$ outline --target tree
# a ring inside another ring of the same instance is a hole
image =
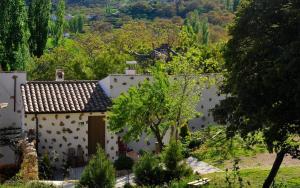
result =
[[[207,21],[208,20],[202,22],[202,44],[207,45],[209,41],[209,26]]]
[[[165,178],[168,181],[170,181],[174,179],[180,179],[183,177],[185,177],[192,174],[192,169],[183,161],[184,159],[183,152],[183,148],[180,142],[177,142],[173,140],[171,140],[169,144],[164,150],[162,154],[162,159],[165,166],[166,173]]]
[[[63,0],[59,0],[58,3],[56,11],[56,17],[54,29],[53,36],[53,42],[54,46],[58,46],[61,42],[63,39],[64,30],[65,20],[64,15],[65,17],[65,1]]]
[[[204,87],[210,85],[209,81],[210,77],[202,76],[200,75],[205,72],[203,72],[204,68],[196,65],[199,63],[196,59],[191,58],[192,54],[187,53],[185,56],[181,55],[176,56],[171,63],[168,64],[166,68],[173,78],[168,92],[168,106],[169,110],[168,119],[169,123],[171,126],[171,139],[178,140],[179,136],[179,130],[184,126],[192,119],[200,115],[195,108],[200,100],[201,93]]]
[[[130,88],[128,92],[122,94],[114,100],[114,103],[109,114],[109,129],[115,132],[125,130],[124,139],[128,141],[131,140],[137,140],[144,133],[151,135],[155,137],[161,150],[164,147],[163,138],[169,126],[168,122],[166,121],[169,110],[167,103],[167,97],[168,89],[170,84],[168,78],[165,73],[161,72],[156,72],[153,76],[153,82],[146,80],[138,87],[134,87]]]
[[[188,61],[183,57],[178,57],[169,65],[167,67],[159,68],[153,71],[153,80],[149,81],[147,80],[139,86],[137,87],[130,88],[128,92],[123,94],[114,100],[114,103],[109,114],[109,127],[112,131],[117,132],[125,130],[124,137],[127,141],[139,139],[143,132],[150,136],[155,136],[161,150],[164,146],[163,139],[167,130],[171,129],[171,138],[176,139],[178,138],[180,128],[186,124],[191,119],[195,118],[198,114],[196,110],[196,105],[200,99],[200,95],[206,80],[206,77],[200,77],[197,73],[201,71],[194,71],[193,61]],[[166,72],[174,75],[168,76]]]
[[[109,160],[108,160],[104,151],[98,146],[96,154],[94,155],[85,168],[81,176],[79,181],[80,185],[87,187],[96,187],[107,188],[111,188],[115,187],[115,170],[113,166]]]
[[[69,19],[68,25],[71,32],[76,33],[81,33],[83,32],[84,20],[83,16],[81,15],[76,15],[75,17],[70,20]]]
[[[300,114],[299,116],[300,104],[299,96],[300,90],[299,59],[300,37],[299,39],[300,6],[299,2],[294,0],[289,1],[277,0],[251,0],[241,3],[234,25],[230,30],[231,38],[228,43],[225,55],[226,61],[225,66],[227,71],[223,88],[224,93],[230,94],[214,112],[223,118],[223,122],[228,122],[227,135],[232,136],[239,133],[245,139],[259,132],[262,132],[265,144],[270,152],[276,152],[276,157],[271,170],[263,185],[264,188],[270,187],[276,175],[285,156],[288,154],[296,158],[300,158],[299,142],[300,128]]]
[[[159,158],[157,158],[159,157],[149,153],[146,153],[134,164],[133,168],[133,172],[135,176],[135,181],[138,185],[149,186],[157,185],[161,185],[165,182],[164,171],[163,167]]]
[[[28,76],[33,80],[55,80],[55,71],[57,68],[61,68],[65,70],[65,78],[68,79],[78,80],[85,79],[100,79],[105,78],[108,74],[123,73],[127,64],[123,63],[131,57],[129,55],[120,53],[114,48],[110,44],[106,45],[98,35],[90,33],[85,34],[77,34],[75,40],[69,39],[68,42],[57,47],[50,51],[45,52],[40,58],[34,58],[34,63],[28,64]]]
[[[28,24],[30,32],[29,45],[31,53],[35,56],[39,57],[44,54],[43,53],[46,46],[47,41],[48,37],[48,24],[50,16],[51,4],[51,0],[31,0],[29,5],[28,16]]]
[[[26,63],[28,62],[29,58],[28,45],[27,41],[29,36],[26,20],[27,20],[25,4],[23,0],[2,0],[0,3],[0,63],[3,71],[25,70]]]
[[[198,42],[204,45],[207,45],[209,41],[209,25],[207,19],[200,18],[198,11],[194,11],[190,13],[189,13],[187,18],[185,22],[185,27],[182,31],[187,32],[192,43],[194,44]]]

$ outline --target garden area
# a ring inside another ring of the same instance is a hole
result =
[[[107,159],[106,155],[100,147],[95,155],[89,162],[85,168],[78,181],[72,181],[72,185],[78,187],[114,187],[121,176],[133,176],[123,187],[153,187],[188,188],[190,182],[206,179],[210,180],[202,187],[261,187],[270,169],[272,162],[270,159],[274,160],[275,156],[268,153],[263,144],[261,135],[257,135],[254,139],[247,141],[236,135],[232,140],[226,138],[225,133],[226,129],[222,126],[216,125],[212,125],[202,130],[194,132],[181,131],[180,140],[176,141],[174,140],[158,154],[146,152],[140,153],[139,160],[134,160],[125,155],[121,155],[118,160],[113,163]],[[300,162],[299,160],[286,157],[272,186],[275,187],[290,187],[295,188],[300,186],[299,174],[300,168]],[[25,187],[31,187],[52,188],[56,187],[49,182],[41,181],[26,181],[18,179],[18,175],[0,186],[2,188]],[[206,174],[202,174],[195,171],[187,162],[187,158],[192,156],[201,161],[203,161],[220,169],[222,171]]]

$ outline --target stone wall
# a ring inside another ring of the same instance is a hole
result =
[[[21,140],[20,143],[19,147],[20,147],[22,155],[22,161],[19,173],[18,175],[24,180],[37,180],[39,179],[38,176],[39,175],[38,170],[38,159],[37,154],[34,143],[29,143],[29,142],[25,140]]]
[[[77,148],[80,147],[83,149],[84,155],[84,160],[87,161],[88,159],[88,116],[100,116],[105,117],[105,113],[66,113],[64,114],[38,114],[39,138],[40,141],[38,145],[39,147],[39,154],[48,153],[53,162],[54,162],[55,166],[60,167],[67,160],[68,150],[70,148],[74,148],[77,153]],[[105,150],[108,156],[111,160],[115,160],[117,157],[118,146],[117,143],[117,136],[113,134],[106,128],[105,137],[106,144],[105,146]],[[31,131],[35,132],[36,123],[35,114],[26,114],[25,117],[24,129],[26,133]],[[107,122],[106,125],[107,128]]]
[[[215,106],[219,104],[220,100],[224,99],[226,97],[220,94],[218,87],[222,80],[221,76],[217,74],[213,74],[209,75],[202,75],[207,78],[207,82],[207,86],[203,88],[201,98],[196,108],[202,115],[200,118],[196,118],[190,121],[189,125],[191,130],[194,131],[204,128],[211,124],[215,124],[213,116],[211,111]],[[137,85],[145,80],[151,80],[153,79],[151,75],[131,75],[117,74],[113,74],[100,81],[101,86],[107,95],[113,99],[118,97],[122,92],[127,92],[129,88]],[[153,151],[155,150],[155,139],[151,138],[148,138],[144,135],[142,135],[139,141],[129,143],[128,146],[132,149],[136,151],[144,150]],[[165,143],[169,142],[168,141],[168,133],[164,138]],[[208,84],[210,81],[212,84]]]

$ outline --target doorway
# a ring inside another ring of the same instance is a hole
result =
[[[97,145],[99,144],[104,151],[105,149],[105,124],[104,117],[100,116],[89,116],[88,119],[88,154],[91,155],[95,154],[97,150]]]

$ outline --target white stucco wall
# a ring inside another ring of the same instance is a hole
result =
[[[21,127],[22,122],[23,112],[21,96],[20,85],[25,83],[26,81],[26,73],[24,72],[0,72],[0,103],[8,103],[8,107],[0,110],[0,129],[2,128],[13,127]],[[5,164],[14,163],[15,161],[15,157],[14,153],[9,147],[5,146],[6,147],[0,147],[0,152],[3,156],[0,160],[0,164]],[[15,88],[13,76],[14,77],[16,77],[16,101],[14,101],[14,86]],[[16,109],[14,109],[14,104],[15,102]]]
[[[79,144],[83,149],[86,161],[88,158],[88,116],[105,116],[105,113],[68,113],[64,114],[38,114],[39,130],[39,153],[42,154],[48,152],[51,156],[53,152],[57,153],[58,159],[54,164],[59,167],[67,158],[68,148],[74,148],[77,153],[77,148]],[[113,134],[106,128],[105,137],[105,150],[109,159],[114,160],[117,158],[118,145],[117,144],[117,136]],[[27,132],[30,128],[35,130],[36,123],[35,119],[35,115],[31,114],[27,114],[25,118],[24,128]]]
[[[201,99],[197,105],[197,110],[203,115],[199,118],[196,118],[190,121],[190,127],[192,131],[195,131],[215,123],[212,114],[211,109],[213,109],[221,100],[225,98],[225,96],[219,94],[218,86],[222,79],[220,75],[204,75],[209,77],[214,80],[214,83],[208,87],[204,87],[202,92]],[[130,87],[135,86],[142,82],[146,79],[152,80],[152,75],[131,75],[117,74],[115,75],[111,75],[100,81],[100,84],[104,89],[107,95],[113,99],[117,97],[122,93],[127,91]],[[127,145],[136,151],[143,150],[148,150],[153,151],[155,148],[155,139],[147,138],[143,135],[142,135],[140,140],[136,142],[132,142]],[[165,137],[165,142],[168,142],[168,133]]]

